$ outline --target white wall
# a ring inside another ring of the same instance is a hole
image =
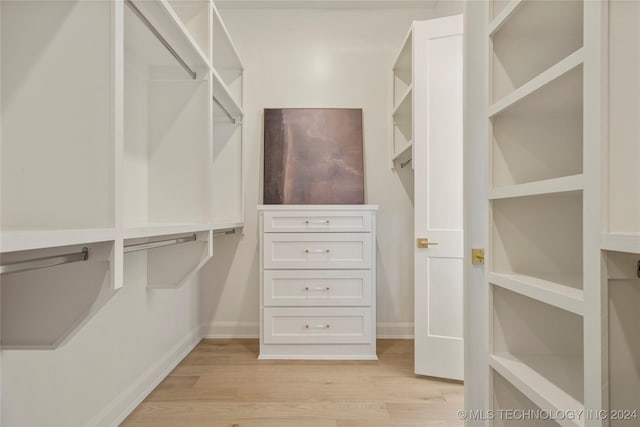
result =
[[[244,236],[229,236],[216,240],[214,259],[203,271],[202,315],[206,336],[258,336],[258,312],[259,296],[257,214],[256,205],[262,201],[262,112],[264,108],[293,107],[340,107],[363,108],[365,149],[366,203],[379,204],[378,223],[378,311],[377,316],[379,336],[411,336],[413,332],[413,229],[412,176],[406,171],[398,175],[390,169],[391,99],[390,77],[392,64],[412,21],[461,12],[462,2],[441,2],[442,10],[416,9],[383,10],[379,9],[281,9],[271,10],[229,9],[221,12],[245,66],[247,98],[245,109],[246,179],[246,224]]]
[[[133,409],[149,391],[153,383],[167,374],[169,369],[200,340],[198,309],[199,287],[196,279],[177,290],[151,290],[146,288],[146,252],[137,252],[125,256],[125,286],[63,346],[55,350],[2,350],[2,427],[51,426],[62,427],[115,425],[127,409]]]

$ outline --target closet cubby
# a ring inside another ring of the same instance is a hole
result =
[[[179,224],[206,224],[209,220],[209,184],[205,178],[209,176],[210,128],[209,74],[204,61],[192,63],[192,68],[197,74],[193,80],[162,44],[131,10],[125,8],[124,25],[124,122],[124,223],[126,228],[137,228]]]
[[[110,2],[56,1],[1,1],[1,109],[0,226],[2,233],[9,232],[19,240],[24,231],[32,241],[34,246],[58,244],[59,236],[47,234],[61,230],[98,230],[114,228],[114,150],[113,113],[111,37],[113,31]],[[2,251],[13,250],[17,245],[10,245]]]
[[[583,80],[582,65],[577,65],[569,71],[491,117],[492,141],[492,189],[554,179],[551,189],[555,186],[561,188],[565,182],[556,178],[572,177],[583,173]]]
[[[561,0],[559,1],[524,1],[510,2],[501,9],[504,14],[498,14],[488,28],[491,37],[492,99],[496,102],[563,60],[583,46],[583,1]]]
[[[492,246],[493,250],[492,271],[494,275],[504,274],[509,275],[527,276],[554,284],[576,289],[582,289],[582,245],[583,241],[582,210],[582,194],[579,190],[565,193],[549,194],[494,200],[492,204],[493,229],[492,234]],[[562,289],[557,286],[552,287],[557,291],[572,292],[568,289]]]
[[[212,11],[212,35],[213,53],[212,64],[219,79],[223,83],[236,106],[238,111],[234,114],[242,116],[243,92],[243,65],[238,53],[217,9],[214,3]]]
[[[80,254],[86,249],[86,259],[43,268],[29,269],[2,274],[0,283],[1,301],[1,345],[3,350],[14,349],[55,349],[69,340],[115,293],[113,282],[120,266],[116,265],[114,241],[78,245],[73,245],[44,249],[9,252],[3,252],[0,256],[2,265],[26,262],[25,268],[31,267],[34,260]]]
[[[584,405],[584,383],[583,322],[580,316],[499,287],[492,287],[493,310],[492,321],[492,353],[489,357],[491,367],[542,409],[557,410],[580,410]]]
[[[134,238],[125,240],[125,253],[124,262],[146,262],[147,268],[147,288],[172,289],[179,288],[203,266],[212,257],[212,230],[186,234],[182,233],[149,238]],[[167,246],[161,246],[147,248],[143,245],[158,243],[167,242]],[[181,243],[171,241],[175,239],[194,239]]]
[[[202,55],[210,61],[211,59],[211,39],[209,18],[211,13],[211,2],[207,0],[169,0],[169,5],[179,18],[180,21],[186,29],[186,34],[192,38]]]
[[[526,416],[540,409],[539,407],[506,380],[496,372],[492,372],[491,381],[493,392],[493,404],[494,412],[493,427],[528,427],[532,426],[541,427],[557,427],[559,424],[551,420],[534,420]],[[575,424],[569,424],[571,427]]]
[[[617,411],[632,410],[640,408],[640,355],[640,313],[637,309],[640,305],[640,278],[637,273],[640,254],[605,251],[604,255],[608,273],[608,323],[609,349],[609,378],[610,386],[609,399],[610,409]],[[612,420],[609,425],[613,427],[624,426],[637,426],[640,422],[637,418],[626,420]]]

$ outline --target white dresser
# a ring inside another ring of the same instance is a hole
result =
[[[376,359],[376,277],[375,222],[377,205],[263,205],[259,206],[261,286],[260,293],[260,359]]]

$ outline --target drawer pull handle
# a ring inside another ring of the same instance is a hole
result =
[[[311,287],[306,287],[305,290],[308,291],[330,291],[330,287],[317,287],[309,288]]]
[[[305,253],[309,254],[310,253],[330,253],[330,249],[321,249],[313,250],[307,249],[306,248]]]
[[[305,224],[315,224],[313,223],[322,224],[330,224],[330,220],[326,219],[328,220],[319,220],[317,221],[305,220]]]
[[[308,325],[308,324],[304,326],[306,327],[304,328],[309,329],[326,329],[330,328],[330,325],[326,324],[327,325]]]

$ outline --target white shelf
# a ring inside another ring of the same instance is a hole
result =
[[[115,229],[111,228],[103,229],[81,229],[59,230],[3,230],[0,234],[0,253],[47,248],[73,245],[90,243],[111,241],[115,240]]]
[[[514,15],[523,3],[524,0],[511,0],[500,12],[491,22],[488,27],[488,35],[491,36],[499,30],[507,21],[510,18]]]
[[[244,68],[242,62],[225,25],[214,2],[213,4],[213,29],[213,57],[212,64],[215,69],[219,70],[224,69],[241,70]]]
[[[522,274],[512,273],[497,273],[488,273],[487,278],[490,283],[536,300],[579,315],[583,315],[584,311],[584,294],[582,290],[578,288],[582,283],[582,277],[565,275],[556,282]],[[577,285],[575,288],[561,283],[570,283]]]
[[[581,65],[584,61],[584,49],[581,48],[558,63],[540,74],[522,86],[489,107],[488,112],[489,119],[493,117],[522,101],[547,85],[565,75],[575,68]]]
[[[413,30],[413,26],[409,31],[402,44],[402,46],[394,62],[393,69],[395,71],[403,71],[407,72],[412,70],[412,48]]]
[[[187,233],[192,233],[210,230],[211,228],[210,224],[148,224],[150,225],[128,227],[124,230],[123,237],[125,239],[145,238],[157,236],[162,236]]]
[[[492,368],[501,375],[523,394],[542,409],[552,411],[578,411],[583,409],[584,405],[532,368],[522,360],[512,355],[505,353],[493,354],[489,356],[489,363]],[[539,356],[548,359],[546,364],[551,365],[551,370],[570,368],[575,371],[582,370],[583,365],[579,358],[567,358],[551,356]],[[565,419],[556,421],[563,427],[584,427],[584,419],[571,420]]]
[[[601,238],[601,249],[611,251],[635,253],[640,254],[640,233],[602,233]]]
[[[244,227],[244,222],[220,222],[222,223],[217,223],[211,224],[211,228],[215,233],[215,231],[232,229],[236,229]]]
[[[546,194],[559,193],[582,190],[584,187],[584,176],[581,174],[570,176],[550,179],[522,184],[500,187],[490,190],[488,198],[491,200],[529,196]]]
[[[178,15],[167,0],[143,1],[133,0],[134,4],[155,27],[171,46],[192,69],[197,68],[203,68],[207,69],[211,68],[206,55],[192,36]],[[154,65],[164,65],[162,64],[154,64],[150,61]]]
[[[213,95],[220,104],[226,109],[229,114],[235,118],[243,118],[243,111],[241,107],[231,94],[228,87],[215,69],[212,69],[212,77]],[[216,105],[214,105],[214,110],[219,110],[220,108]],[[227,117],[221,111],[221,117]]]
[[[412,92],[414,86],[410,85],[404,94],[400,99],[393,112],[393,117],[400,116],[410,116],[412,108]]]
[[[392,159],[393,163],[398,161],[403,162],[411,158],[412,153],[413,141],[411,140],[403,144],[401,144],[394,155]]]

